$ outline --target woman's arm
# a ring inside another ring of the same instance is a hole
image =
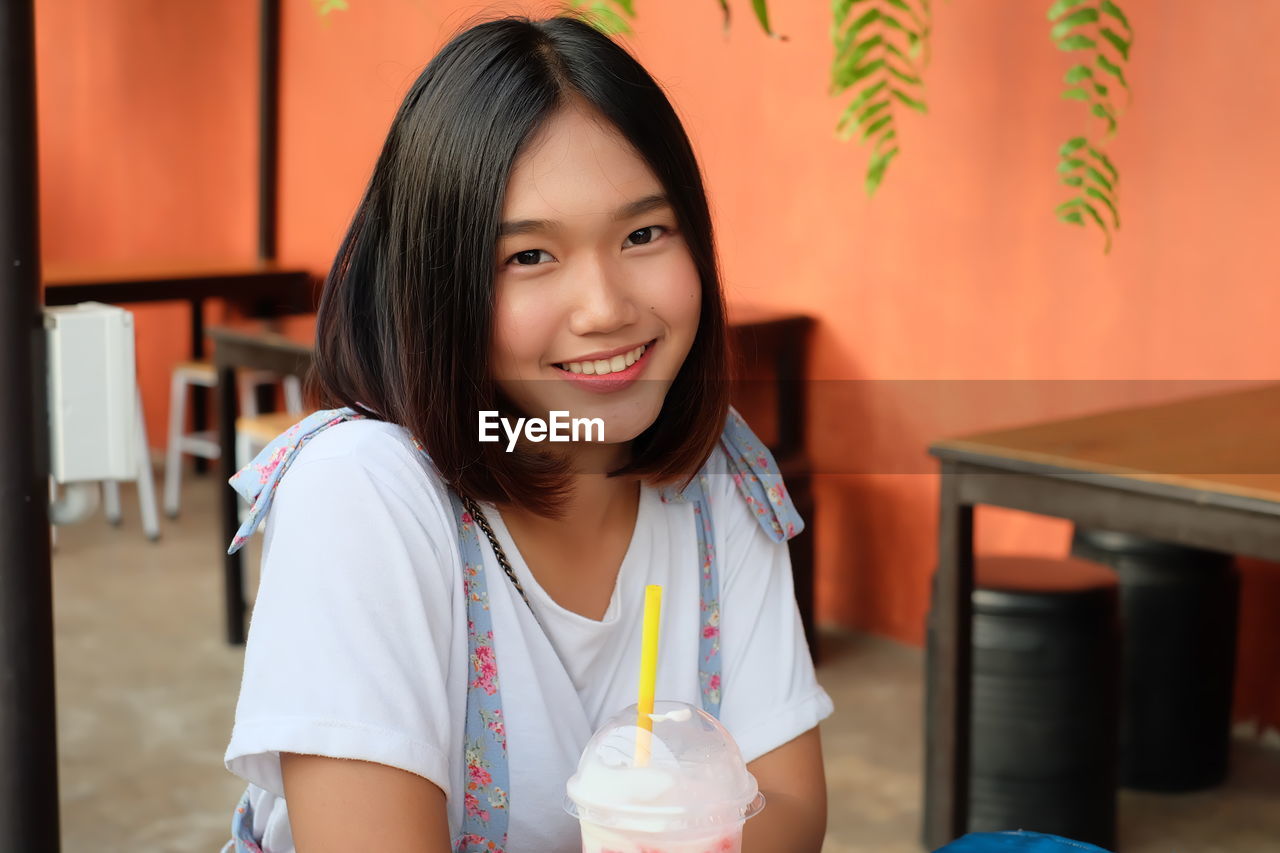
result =
[[[450,845],[445,796],[441,788],[422,777],[393,767],[364,761],[282,753],[281,764],[290,824],[298,853],[326,853],[356,850],[374,850],[384,853],[449,853]]]
[[[773,853],[784,850],[790,853],[820,853],[826,831],[827,809],[825,776],[818,728],[815,727],[789,742],[760,757],[748,765],[766,799],[766,807],[756,816],[747,821],[744,833],[743,853]]]

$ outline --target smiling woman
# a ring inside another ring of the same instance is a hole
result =
[[[495,281],[492,371],[502,392],[524,413],[540,416],[556,408],[604,421],[607,443],[630,442],[657,421],[669,389],[694,343],[701,311],[701,285],[698,270],[656,176],[634,149],[596,110],[576,98],[555,112],[535,134],[513,168],[503,208],[504,224],[497,254],[502,260]],[[518,234],[507,231],[512,223],[522,224]],[[614,468],[627,460],[615,455]]]
[[[825,788],[817,728],[832,704],[815,679],[796,605],[786,541],[803,528],[769,453],[727,404],[725,322],[708,207],[692,148],[661,89],[631,56],[580,20],[484,23],[459,35],[429,64],[402,104],[325,287],[317,326],[316,391],[325,406],[268,446],[233,482],[253,504],[236,546],[265,520],[268,540],[227,766],[251,782],[235,818],[236,851],[347,850],[538,853],[582,849],[577,825],[563,809],[566,782],[596,727],[636,699],[645,588],[664,586],[657,696],[700,706],[727,728],[770,804],[744,835],[744,851],[817,851],[825,824]]]
[[[672,106],[646,71],[620,48],[600,52],[585,24],[567,18],[519,31],[511,20],[482,25],[444,48],[408,93],[397,115],[324,291],[317,327],[316,385],[322,405],[346,406],[403,424],[420,440],[448,482],[481,500],[512,501],[554,516],[571,468],[559,460],[519,448],[512,454],[475,442],[474,413],[495,408],[509,417],[541,416],[554,407],[605,419],[607,433],[634,440],[626,460],[599,456],[588,463],[598,473],[612,470],[668,483],[687,476],[714,446],[727,406],[726,331],[710,218],[696,157]],[[609,389],[608,382],[564,382],[555,364],[571,362],[599,362],[655,341],[644,378],[628,399],[593,399],[587,388]],[[484,73],[498,50],[511,50],[504,73]],[[552,314],[574,327],[548,340]]]

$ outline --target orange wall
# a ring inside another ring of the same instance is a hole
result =
[[[42,243],[44,260],[65,263],[251,258],[256,250],[256,0],[219,0],[215,3],[178,3],[171,0],[37,0],[36,5],[37,81]],[[134,305],[139,379],[142,384],[151,446],[164,447],[169,374],[173,364],[190,352],[189,313],[182,302]],[[217,320],[216,305],[206,313]]]
[[[1101,255],[1099,235],[1057,224],[1050,211],[1063,197],[1054,178],[1055,149],[1080,129],[1080,109],[1056,95],[1069,60],[1049,45],[1043,1],[1007,0],[938,4],[927,117],[907,115],[899,128],[903,151],[877,198],[869,202],[860,188],[866,153],[832,137],[840,104],[827,96],[830,3],[772,3],[783,43],[762,36],[742,1],[727,37],[713,0],[639,0],[638,34],[627,40],[677,103],[705,166],[730,297],[808,311],[820,318],[812,370],[811,438],[818,471],[821,618],[919,643],[933,556],[937,483],[922,448],[937,435],[1194,392],[1198,388],[1166,381],[1273,379],[1280,354],[1273,328],[1280,304],[1270,265],[1280,212],[1258,189],[1280,185],[1280,117],[1259,107],[1280,87],[1280,69],[1267,40],[1280,26],[1280,4],[1253,2],[1223,16],[1212,4],[1180,4],[1176,16],[1157,0],[1130,0],[1124,5],[1139,35],[1129,73],[1136,95],[1111,152],[1122,170],[1125,226],[1110,257]],[[202,253],[252,252],[254,21],[251,0],[194,5],[130,0],[107,11],[86,0],[41,0],[39,10],[45,246],[47,258],[122,256],[168,250]],[[284,20],[280,250],[283,260],[321,270],[329,263],[399,99],[432,51],[475,14],[538,5],[352,0],[350,11],[319,19],[308,0],[286,0]],[[1252,561],[1247,568],[1237,715],[1280,725],[1280,688],[1273,676],[1279,630],[1263,614],[1280,603],[1280,569]],[[982,509],[977,533],[980,550],[1062,552],[1070,530],[1063,522]],[[155,425],[164,411],[162,376],[186,343],[167,321],[139,322],[148,404]]]

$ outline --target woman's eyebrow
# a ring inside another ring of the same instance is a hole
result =
[[[524,219],[501,223],[498,233],[499,238],[534,233],[549,233],[560,230],[560,223],[554,220],[538,219]],[[623,205],[614,212],[613,221],[621,221],[645,213],[671,206],[668,198],[662,194],[652,194]]]

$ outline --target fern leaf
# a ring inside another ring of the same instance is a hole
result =
[[[1118,182],[1119,178],[1119,173],[1108,157],[1102,152],[1090,145],[1087,150],[1107,171],[1111,177],[1112,181]]]
[[[1105,189],[1109,193],[1114,193],[1114,185],[1094,167],[1085,164],[1084,169],[1085,175]]]
[[[1057,0],[1057,2],[1053,3],[1048,11],[1048,19],[1054,21],[1068,10],[1077,6],[1087,0]]]
[[[771,36],[776,36],[770,25],[769,14],[767,0],[752,0],[752,7],[758,21],[765,33]]]
[[[1082,34],[1076,34],[1063,38],[1057,42],[1059,48],[1064,51],[1071,51],[1083,49],[1091,49],[1097,47],[1097,41]]]
[[[864,65],[848,69],[844,75],[837,82],[841,89],[847,88],[881,70],[885,64],[885,60],[881,58],[872,61]]]
[[[1096,208],[1080,196],[1058,207],[1060,218],[1064,208],[1072,208],[1077,213],[1082,213],[1086,215],[1097,224],[1104,234],[1105,240],[1104,253],[1109,253],[1112,244],[1111,229],[1104,220]]]
[[[899,152],[899,148],[895,147],[884,153],[875,155],[869,165],[865,181],[866,190],[869,195],[873,195],[883,179],[889,164]]]
[[[888,80],[882,80],[862,91],[846,109],[846,113],[851,115],[882,91],[888,84]]]
[[[1093,64],[1079,62],[1065,71],[1063,98],[1084,103],[1088,115],[1103,120],[1106,138],[1117,131],[1119,111],[1112,99],[1112,80],[1128,93],[1130,89],[1122,65],[1129,60],[1133,37],[1132,25],[1114,0],[1058,0],[1049,8],[1050,38],[1063,51],[1090,51],[1093,55]],[[1077,191],[1078,195],[1057,208],[1056,214],[1062,221],[1078,225],[1096,223],[1106,236],[1106,250],[1110,249],[1113,229],[1121,227],[1116,195],[1119,179],[1116,168],[1103,151],[1084,136],[1076,136],[1060,146],[1058,170],[1061,182]],[[1110,225],[1102,214],[1103,209],[1110,215]]]
[[[1096,61],[1099,67],[1117,79],[1126,90],[1129,88],[1122,69],[1116,64],[1110,61],[1107,57],[1102,54],[1097,54]]]
[[[835,54],[832,66],[832,94],[852,93],[852,100],[841,112],[836,124],[837,134],[844,141],[856,136],[871,148],[865,183],[868,194],[873,194],[882,182],[890,164],[899,153],[897,118],[903,108],[925,113],[927,107],[921,92],[923,86],[922,69],[927,62],[931,14],[929,0],[834,0],[831,33]]]
[[[857,118],[858,125],[865,125],[869,119],[891,106],[890,101],[884,100],[871,105],[861,112]]]
[[[891,56],[899,60],[914,72],[916,67],[914,59],[909,53],[903,51],[891,42],[884,42],[884,51]],[[917,73],[912,76],[918,76]]]
[[[1110,43],[1113,48],[1117,51],[1126,62],[1129,58],[1130,42],[1117,34],[1109,28],[1104,27],[1100,29],[1100,35]]]
[[[1094,102],[1090,109],[1091,114],[1102,119],[1107,122],[1107,130],[1108,134],[1113,134],[1117,127],[1117,121],[1112,111],[1108,108],[1106,104],[1099,102]]]
[[[1067,16],[1052,27],[1051,38],[1056,41],[1060,40],[1073,30],[1082,25],[1097,22],[1100,17],[1099,10],[1092,8],[1084,8]]]
[[[872,2],[872,0],[834,0],[833,9],[834,19],[838,22],[842,21],[847,17],[853,6],[868,2]]]
[[[878,119],[864,129],[861,135],[861,139],[865,141],[871,138],[878,132],[886,128],[893,120],[893,115],[887,115]]]
[[[1073,85],[1084,79],[1093,79],[1093,72],[1087,65],[1076,65],[1069,69],[1064,76],[1064,82],[1069,85]]]
[[[1111,16],[1121,23],[1127,32],[1132,33],[1132,29],[1127,18],[1121,9],[1111,0],[1101,0],[1098,11]]]
[[[886,63],[885,68],[891,74],[901,82],[911,86],[919,86],[923,83],[920,78],[902,71],[891,64]]]
[[[1060,156],[1065,157],[1087,145],[1086,137],[1075,137],[1069,140],[1060,147]]]
[[[907,107],[922,113],[927,113],[927,105],[922,101],[909,96],[899,89],[895,89],[891,90],[891,95]]]
[[[1099,201],[1109,210],[1112,215],[1113,222],[1115,227],[1119,229],[1119,214],[1117,209],[1111,200],[1106,194],[1094,187],[1088,186],[1084,186],[1084,193],[1090,197]]]
[[[610,36],[630,34],[632,31],[627,18],[635,18],[633,0],[570,0],[570,6],[585,21],[603,33]]]

